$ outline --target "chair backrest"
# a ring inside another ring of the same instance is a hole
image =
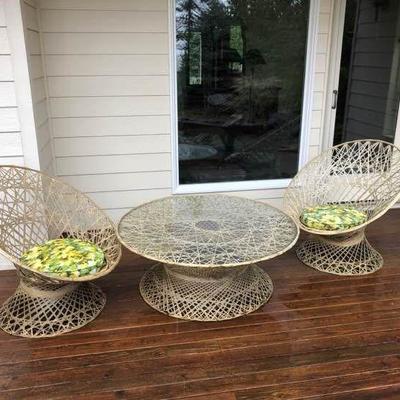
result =
[[[291,182],[284,195],[284,208],[293,218],[298,218],[306,207],[331,204],[350,204],[366,212],[370,221],[379,217],[400,198],[400,149],[390,143],[377,140],[362,140],[358,141],[347,142],[331,148],[313,159],[301,169]]]
[[[104,212],[97,207],[87,196],[62,181],[31,169],[13,166],[0,166],[0,252],[16,264],[20,265],[19,260],[22,253],[33,246],[54,238],[69,237],[77,238],[95,243],[104,251],[108,266],[105,271],[114,266],[121,253],[121,246],[117,237],[114,225]]]

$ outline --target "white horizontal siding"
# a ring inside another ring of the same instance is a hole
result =
[[[55,139],[55,153],[57,157],[69,156],[100,155],[135,154],[140,154],[161,153],[170,152],[171,148],[171,141],[169,135],[136,135],[132,136],[113,136],[93,137],[59,138]]]
[[[53,118],[62,117],[85,117],[116,116],[169,115],[169,96],[133,96],[131,97],[99,97],[63,98],[59,97],[50,99]]]
[[[49,95],[52,97],[74,97],[97,96],[148,96],[162,95],[164,96],[169,94],[169,81],[168,76],[94,76],[89,77],[51,77],[48,79],[49,89]]]
[[[137,55],[133,54],[103,55],[86,54],[84,55],[50,55],[46,56],[46,67],[48,76],[61,76],[65,77],[82,76],[102,76],[106,75],[115,76],[159,76],[168,74],[168,54],[157,55],[151,54]]]
[[[40,6],[45,9],[52,9],[56,10],[59,9],[63,10],[67,9],[72,10],[89,10],[130,11],[158,11],[167,10],[168,6],[168,0],[95,0],[40,0]]]
[[[0,81],[13,81],[13,75],[12,64],[11,55],[7,54],[4,54],[0,55]]]
[[[1,156],[11,157],[10,156],[14,157],[17,155],[21,154],[22,145],[20,132],[4,132],[0,134],[1,152]]]
[[[82,175],[64,176],[63,179],[73,185],[80,190],[87,193],[108,191],[106,192],[146,189],[162,188],[166,189],[169,188],[171,179],[171,171],[152,171],[150,172],[120,173],[87,175]]]
[[[155,171],[168,171],[170,168],[170,153],[147,154],[119,155],[91,156],[57,157],[57,170],[59,176],[68,175],[74,175],[118,173]]]
[[[168,22],[167,11],[154,12],[138,11],[134,12],[120,11],[113,10],[113,12],[101,10],[48,10],[44,9],[41,14],[41,27],[43,32],[92,32],[96,33],[105,32],[113,32],[129,33],[136,32],[140,33],[151,32],[162,32],[166,33],[168,30]]]
[[[7,31],[6,27],[0,27],[0,55],[5,55],[10,54],[9,40],[8,39]]]
[[[84,55],[93,54],[168,54],[168,33],[84,33],[80,34],[72,33],[43,33],[45,54],[56,54],[60,55],[67,54],[80,54]]]
[[[0,82],[0,94],[1,92],[0,101],[0,107],[16,107],[17,105],[15,89],[15,85],[14,82]]]
[[[131,116],[109,117],[79,117],[59,118],[53,119],[54,133],[54,137],[103,136],[108,136],[115,135],[119,136],[126,135],[126,136],[137,135],[167,134],[170,133],[170,118],[168,114],[164,116]]]

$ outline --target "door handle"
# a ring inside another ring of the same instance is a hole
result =
[[[337,107],[338,91],[339,90],[333,90],[333,98],[332,107],[331,107],[334,111]]]

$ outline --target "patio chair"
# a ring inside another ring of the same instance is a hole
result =
[[[302,230],[309,233],[309,237],[297,247],[296,252],[299,259],[305,264],[320,271],[341,275],[359,275],[373,273],[383,266],[383,258],[370,244],[364,235],[366,227],[385,213],[400,197],[400,149],[389,143],[376,140],[362,140],[343,143],[329,149],[309,162],[292,180],[284,195],[284,208],[299,224]],[[365,216],[364,222],[353,227],[331,231],[311,228],[300,221],[305,208],[331,205],[346,206],[361,211]]]
[[[77,329],[95,319],[104,307],[106,299],[104,293],[96,286],[89,282],[104,276],[114,269],[121,257],[121,246],[117,238],[114,226],[110,219],[86,196],[65,183],[35,170],[12,166],[0,166],[0,253],[14,263],[19,277],[19,285],[15,292],[0,308],[0,327],[9,334],[26,337],[47,337],[54,336]],[[21,263],[20,258],[23,253],[34,246],[56,238],[72,238],[93,242],[104,252],[105,264],[101,270],[94,274],[76,278],[56,276],[38,272]]]

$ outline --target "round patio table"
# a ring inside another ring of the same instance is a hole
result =
[[[118,227],[118,234],[124,245],[133,252],[152,260],[159,261],[143,277],[140,283],[140,291],[145,302],[160,312],[182,319],[205,321],[216,321],[230,319],[252,312],[267,302],[273,292],[273,284],[267,273],[255,263],[275,257],[285,252],[296,243],[299,233],[298,226],[289,216],[268,204],[243,198],[223,195],[186,195],[167,197],[144,204],[128,212],[121,220]]]

